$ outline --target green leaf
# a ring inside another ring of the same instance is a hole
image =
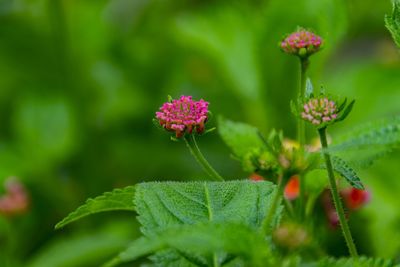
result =
[[[357,128],[349,132],[344,135],[340,136],[335,139],[335,143],[327,150],[331,152],[350,150],[353,149],[371,149],[371,147],[378,148],[386,147],[388,149],[397,148],[400,144],[400,117],[398,116],[391,119],[388,119],[376,122],[368,123]]]
[[[71,236],[63,236],[49,242],[43,247],[23,266],[30,267],[77,267],[98,266],[110,257],[114,257],[130,243],[132,236],[135,236],[134,232],[135,227],[133,227],[131,222],[114,222],[110,224],[102,227],[93,231],[86,229],[84,233],[76,233]]]
[[[259,130],[255,127],[241,122],[236,122],[219,117],[218,121],[219,127],[219,133],[224,142],[231,148],[235,156],[241,159],[254,149],[260,148],[264,145],[258,134]]]
[[[307,78],[306,83],[305,94],[305,98],[307,98],[311,97],[314,93],[314,89],[311,81],[310,78]]]
[[[342,159],[338,157],[334,156],[332,156],[332,161],[333,167],[335,172],[339,173],[343,178],[345,178],[348,183],[352,186],[357,189],[364,189],[364,187],[360,179],[355,171]]]
[[[335,258],[325,258],[321,260],[317,263],[307,264],[303,267],[355,267],[353,266],[360,267],[394,267],[394,265],[392,261],[378,258],[369,258],[362,256],[357,259],[349,258],[333,259]]]
[[[216,223],[201,223],[194,225],[185,225],[169,229],[158,234],[147,237],[140,238],[135,241],[123,252],[105,266],[109,267],[114,266],[122,262],[126,262],[131,261],[166,248],[173,248],[179,251],[185,251],[194,254],[209,254],[216,253],[228,254],[241,257],[247,260],[250,266],[264,266],[268,260],[270,249],[268,244],[262,234],[254,229],[244,225],[226,223],[222,224]],[[197,264],[200,266],[209,266],[207,262]]]
[[[89,215],[97,213],[107,211],[120,210],[135,211],[133,200],[134,198],[135,186],[129,186],[122,189],[116,189],[111,192],[107,192],[93,199],[88,199],[85,204],[81,206],[71,213],[56,225],[55,228],[57,229],[61,228],[70,223]]]
[[[352,100],[345,108],[344,110],[335,121],[337,122],[342,121],[349,115],[353,108],[355,101],[356,100]]]
[[[397,46],[400,47],[400,1],[398,0],[393,0],[393,5],[392,14],[390,15],[386,15],[385,18],[385,25],[390,32]]]
[[[145,236],[150,237],[164,230],[181,225],[191,225],[210,222],[217,223],[232,223],[241,224],[256,228],[260,227],[264,218],[269,211],[271,199],[276,191],[276,186],[270,182],[256,182],[245,180],[239,181],[215,182],[161,182],[143,183],[136,186],[135,203],[137,213],[139,214],[138,219],[142,225],[141,229]],[[207,262],[207,257],[204,255],[192,255],[192,253],[184,251],[176,251],[175,253],[182,258],[182,254],[191,256],[192,257],[184,256],[192,262],[196,261]],[[274,225],[278,223],[280,209],[274,219]]]
[[[136,210],[139,215],[138,219],[142,226],[142,231],[146,235],[158,230],[181,224],[192,224],[211,221],[216,222],[232,222],[241,223],[256,227],[260,226],[263,219],[269,209],[270,200],[276,188],[276,186],[270,182],[256,182],[245,180],[237,180],[239,181],[215,182],[155,182],[138,184],[136,188],[135,201]]]

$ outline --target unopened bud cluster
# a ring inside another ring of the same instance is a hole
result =
[[[305,120],[310,122],[315,125],[319,125],[326,122],[329,122],[337,118],[337,114],[338,110],[336,105],[334,101],[330,100],[326,97],[320,98],[313,98],[309,100],[303,106],[303,110],[301,113],[301,117]]]
[[[307,57],[316,52],[319,51],[323,43],[323,41],[321,37],[309,31],[304,30],[300,30],[293,33],[288,36],[281,42],[280,47],[284,52],[302,57]]]

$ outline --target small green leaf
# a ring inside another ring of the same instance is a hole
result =
[[[247,260],[250,266],[265,266],[270,254],[270,247],[262,234],[254,229],[244,225],[227,223],[222,224],[216,223],[201,223],[193,225],[183,225],[168,229],[150,237],[142,237],[133,242],[124,252],[120,253],[118,257],[109,262],[105,267],[110,267],[115,266],[123,262],[128,262],[164,249],[171,248],[191,254],[206,254],[219,253],[228,254],[243,258]],[[200,262],[198,266],[211,266],[206,262]]]
[[[257,128],[247,124],[238,122],[235,122],[219,117],[218,121],[220,126],[218,127],[220,135],[223,140],[232,150],[235,156],[242,159],[244,157],[250,152],[255,149],[263,147],[263,142],[259,137]]]
[[[290,108],[293,115],[298,116],[299,112],[298,113],[298,108],[295,101],[293,100],[291,100],[290,103]]]
[[[305,94],[305,98],[311,98],[314,93],[314,89],[310,78],[307,78],[306,83]]]
[[[133,200],[134,198],[135,186],[129,186],[122,189],[116,189],[111,192],[107,192],[93,199],[88,199],[85,204],[81,206],[71,213],[56,225],[55,228],[59,229],[70,223],[89,215],[97,213],[107,211],[120,210],[135,211]]]
[[[356,100],[352,100],[344,109],[344,110],[335,121],[337,122],[342,121],[349,115],[354,105],[355,101]],[[344,103],[346,103],[345,101]]]
[[[333,167],[335,172],[339,173],[343,178],[345,178],[348,183],[352,186],[357,189],[364,189],[364,187],[360,179],[355,171],[342,159],[338,157],[334,156],[332,158]]]
[[[339,112],[343,110],[345,107],[347,103],[347,98],[345,98],[339,106],[338,109]]]
[[[400,1],[398,0],[393,0],[393,7],[392,14],[390,15],[386,15],[385,18],[385,25],[390,32],[397,46],[400,47]]]

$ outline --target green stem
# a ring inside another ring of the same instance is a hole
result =
[[[189,134],[191,135],[186,135],[184,138],[187,145],[191,153],[195,158],[197,161],[203,168],[207,174],[215,180],[220,181],[224,181],[224,180],[221,175],[219,175],[215,169],[210,165],[201,152],[196,142],[194,134]]]
[[[220,266],[218,260],[218,256],[215,252],[213,255],[213,267],[219,267]]]
[[[300,87],[298,97],[302,102],[304,101],[306,86],[306,80],[307,76],[306,74],[309,64],[309,58],[300,58]],[[305,182],[304,175],[299,174],[299,179],[299,211],[298,209],[300,220],[304,219],[303,218],[305,202]],[[298,117],[297,128],[297,140],[299,144],[300,148],[300,153],[303,154],[305,149],[304,150],[305,142],[305,121],[300,117]],[[298,110],[301,110],[301,106],[298,106]]]
[[[272,203],[269,210],[267,215],[263,221],[262,224],[262,229],[265,235],[270,235],[272,230],[271,225],[277,210],[279,206],[279,204],[283,195],[284,188],[285,184],[284,177],[282,177],[279,181],[277,185],[277,189],[274,196],[272,200]]]
[[[326,133],[326,127],[325,127],[318,130],[322,147],[324,150],[323,154],[324,156],[326,167],[331,188],[331,192],[333,200],[339,219],[341,227],[349,252],[352,257],[358,257],[358,253],[351,234],[345,215],[342,203],[339,196],[335,178],[334,175],[333,168],[330,156],[326,150],[328,147]]]

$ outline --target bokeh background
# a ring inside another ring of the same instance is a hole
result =
[[[309,74],[315,86],[323,85],[328,91],[357,99],[356,107],[350,117],[333,130],[339,132],[361,123],[398,114],[400,110],[400,61],[399,53],[384,26],[384,15],[391,12],[391,0],[277,0],[227,1],[97,0],[0,0],[0,192],[4,192],[3,183],[7,177],[16,176],[26,187],[31,199],[28,211],[22,215],[11,217],[0,214],[0,266],[14,267],[23,266],[59,267],[96,266],[122,248],[139,233],[133,214],[119,213],[97,215],[78,222],[60,231],[54,231],[54,224],[86,200],[114,188],[151,180],[176,180],[201,179],[204,175],[182,143],[171,142],[168,136],[154,127],[152,121],[154,113],[169,95],[176,97],[184,94],[208,100],[213,114],[252,124],[266,132],[273,128],[282,129],[288,137],[295,137],[295,120],[290,111],[289,100],[295,97],[298,83],[299,67],[296,58],[283,54],[276,46],[283,36],[301,26],[315,30],[327,41],[323,51],[313,56]],[[400,201],[398,197],[400,190],[399,153],[395,153],[360,174],[372,195],[371,201],[358,215],[361,229],[355,225],[355,238],[363,253],[373,256],[395,258],[400,255]],[[220,172],[233,179],[247,177],[215,132],[200,139],[200,147]],[[342,249],[330,248],[333,254],[341,255]]]

